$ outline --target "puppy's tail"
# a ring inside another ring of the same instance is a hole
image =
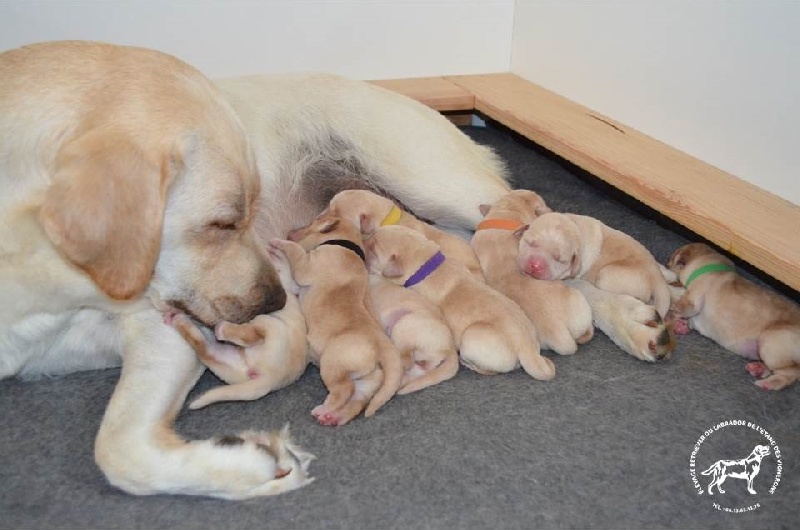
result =
[[[398,391],[398,395],[403,395],[417,391],[450,379],[457,374],[459,366],[458,355],[454,348],[446,353],[446,355],[440,364],[423,375],[409,382]]]
[[[189,409],[196,410],[202,408],[210,404],[222,401],[249,401],[261,398],[273,390],[270,386],[270,381],[266,378],[247,380],[241,383],[230,385],[223,385],[213,388],[194,400],[189,405]]]
[[[385,344],[381,344],[379,348],[379,357],[378,361],[383,371],[383,381],[380,387],[369,403],[364,413],[364,417],[371,417],[382,406],[392,398],[398,391],[401,385],[404,372],[400,354],[387,338]]]
[[[552,361],[540,354],[540,344],[538,342],[526,344],[519,352],[519,360],[522,367],[529,375],[538,380],[552,380],[555,376],[555,367]]]

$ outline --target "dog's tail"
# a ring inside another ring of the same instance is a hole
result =
[[[268,377],[250,380],[237,384],[217,386],[206,392],[190,403],[189,408],[195,410],[202,408],[210,404],[222,401],[249,401],[257,399],[271,392],[275,388],[270,388]]]
[[[401,385],[404,372],[400,354],[386,337],[385,343],[380,344],[378,361],[383,371],[383,381],[380,387],[369,403],[364,413],[364,417],[371,417],[382,406],[392,398],[398,391]]]
[[[705,470],[700,473],[703,475],[709,475],[716,474],[719,472],[719,468],[720,464],[719,462],[715,462],[715,463]]]
[[[398,391],[398,395],[403,395],[417,391],[450,379],[456,375],[458,371],[459,365],[458,355],[455,349],[448,351],[444,358],[440,364],[423,375],[409,382]]]

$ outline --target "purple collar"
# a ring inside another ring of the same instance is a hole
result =
[[[423,264],[413,275],[409,277],[403,285],[406,288],[411,287],[421,282],[431,274],[444,262],[445,258],[441,251],[439,251]]]

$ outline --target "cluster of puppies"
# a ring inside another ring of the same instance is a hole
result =
[[[800,378],[800,307],[737,276],[730,261],[704,244],[690,244],[676,251],[664,269],[643,245],[627,235],[587,216],[553,212],[535,192],[516,189],[492,205],[481,205],[483,218],[470,242],[422,222],[387,198],[365,190],[340,191],[313,223],[269,244],[269,252],[285,286],[294,294],[283,309],[241,325],[222,323],[212,332],[196,327],[184,314],[172,313],[166,317],[194,347],[202,361],[228,385],[214,388],[190,404],[195,409],[220,400],[253,400],[297,380],[311,361],[318,366],[329,395],[311,412],[321,425],[342,426],[363,412],[368,418],[395,395],[413,392],[455,377],[460,364],[487,376],[521,368],[538,381],[555,378],[555,365],[540,353],[542,348],[569,356],[594,336],[592,308],[580,285],[586,281],[603,290],[627,295],[656,308],[652,328],[666,320],[671,322],[669,335],[650,348],[662,357],[675,347],[674,335],[695,330],[752,361],[746,367],[761,388],[778,390]]]

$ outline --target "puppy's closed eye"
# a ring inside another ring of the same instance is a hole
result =
[[[230,220],[215,220],[208,223],[208,227],[216,230],[231,231],[238,229],[238,225],[236,221]]]

